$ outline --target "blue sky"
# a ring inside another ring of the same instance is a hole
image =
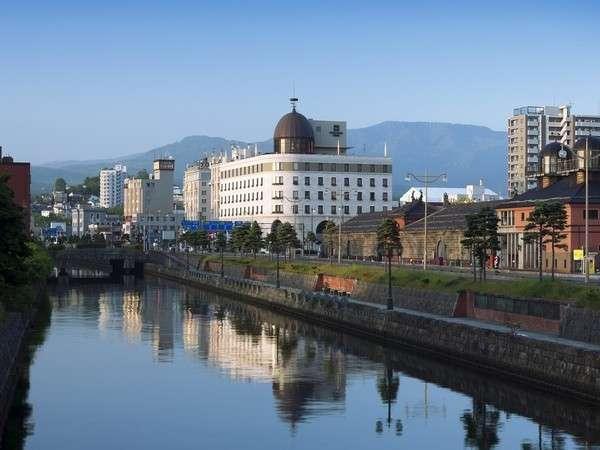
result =
[[[432,121],[478,124],[501,130],[514,105],[573,103],[575,112],[600,113],[600,60],[597,47],[600,1],[497,2],[402,1],[194,1],[35,1],[3,2],[0,22],[0,145],[19,159],[38,163],[62,159],[91,159],[145,151],[192,134],[204,134],[252,141],[268,139],[278,118],[287,111],[293,83],[301,100],[300,111],[313,118],[346,120],[353,129],[387,120]]]

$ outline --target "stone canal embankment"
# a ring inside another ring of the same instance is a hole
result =
[[[18,371],[21,349],[25,341],[25,337],[30,323],[31,315],[22,313],[8,313],[0,323],[0,441],[2,438],[2,433],[12,402],[13,396],[18,378]]]
[[[600,346],[584,342],[579,342],[541,333],[529,332],[516,333],[511,328],[466,317],[453,317],[396,307],[393,311],[387,311],[381,304],[328,295],[291,287],[277,288],[270,283],[226,276],[222,278],[217,274],[195,270],[188,271],[171,269],[148,263],[144,269],[149,274],[187,283],[232,296],[357,335],[368,337],[386,343],[410,348],[448,360],[489,372],[496,376],[527,383],[540,388],[594,402],[600,401]]]

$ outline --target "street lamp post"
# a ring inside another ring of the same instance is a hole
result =
[[[340,183],[340,187],[339,191],[332,189],[331,191],[328,189],[325,190],[326,193],[330,193],[335,192],[336,198],[336,212],[339,216],[338,239],[338,264],[341,264],[342,244],[342,226],[344,215],[343,206],[343,187]],[[348,193],[349,195],[357,191],[349,190]]]
[[[295,199],[287,197],[288,196],[283,196],[284,200],[289,201],[292,206],[292,213],[294,217],[294,229],[297,235],[298,231],[297,220],[297,216],[299,213],[299,205],[300,200],[299,198]],[[302,222],[302,242],[301,255],[303,258],[304,254],[304,226]],[[298,208],[295,213],[293,210],[293,206],[296,206]],[[295,249],[294,251],[294,258],[295,256]]]
[[[411,178],[425,185],[424,214],[424,232],[423,255],[423,270],[427,270],[427,237],[428,215],[428,191],[429,185],[438,181],[438,180],[442,180],[443,183],[447,182],[447,174],[445,173],[440,174],[436,175],[430,175],[427,169],[425,175],[416,175],[412,173],[407,173],[405,180],[410,182]]]

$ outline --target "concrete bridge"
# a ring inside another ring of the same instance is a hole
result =
[[[106,274],[117,278],[129,274],[139,277],[143,276],[143,268],[145,262],[152,262],[160,264],[160,255],[147,253],[146,255],[140,250],[129,248],[87,248],[83,249],[73,248],[69,248],[57,252],[54,256],[54,263],[60,274],[66,275],[74,270],[80,270],[106,273]]]

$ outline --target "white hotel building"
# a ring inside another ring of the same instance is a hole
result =
[[[246,150],[232,152],[231,156],[213,160],[211,169],[214,206],[220,220],[243,221],[257,221],[266,233],[275,221],[289,222],[295,226],[300,238],[310,231],[320,233],[327,221],[345,221],[358,214],[386,210],[392,208],[392,160],[388,157],[353,156],[346,154],[346,122],[309,120],[296,111],[294,101],[292,111],[282,117],[274,130],[274,153],[260,154]]]

